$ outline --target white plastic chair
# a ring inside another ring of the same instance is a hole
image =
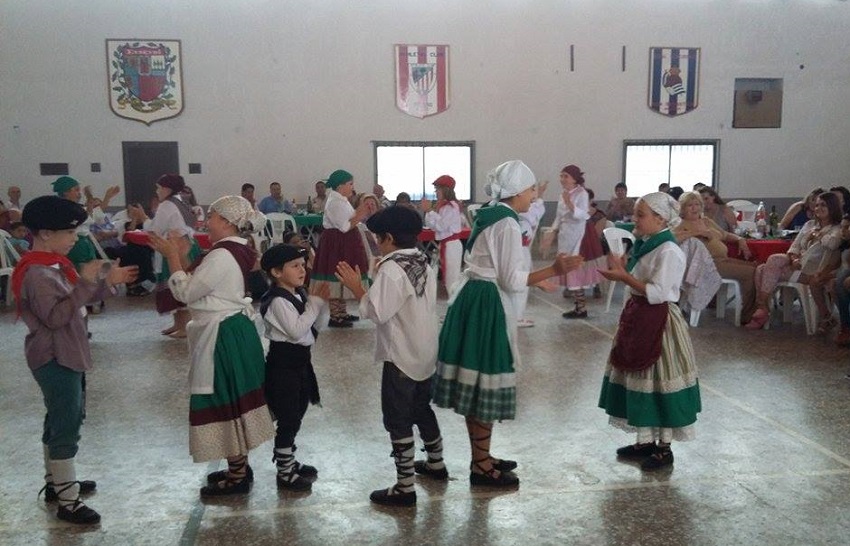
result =
[[[466,206],[466,213],[469,224],[471,227],[474,223],[474,219],[477,214],[478,210],[484,205],[480,204],[470,204]]]
[[[11,277],[14,271],[14,266],[20,259],[20,255],[11,243],[11,235],[4,230],[0,230],[0,284],[5,276],[6,280],[6,296],[5,301],[8,306],[13,302],[13,296],[11,286]]]
[[[742,301],[740,285],[738,281],[731,279],[721,278],[721,285],[716,294],[716,318],[723,319],[726,313],[726,306],[730,301],[734,301],[734,308],[735,316],[734,323],[737,328],[741,323]],[[689,327],[698,327],[701,314],[701,310],[695,310],[691,309],[689,315]]]
[[[733,200],[726,203],[727,206],[732,208],[736,212],[740,212],[742,215],[742,220],[749,221],[754,221],[758,205],[747,200]]]
[[[611,253],[615,255],[621,255],[625,254],[626,249],[623,241],[627,239],[634,243],[636,238],[632,233],[624,229],[615,227],[608,227],[603,230],[603,235],[607,243]],[[609,281],[606,305],[606,313],[610,311],[611,304],[616,283],[615,281]]]
[[[775,296],[781,293],[783,313],[783,322],[788,323],[792,322],[792,306],[795,296],[799,299],[804,318],[806,329],[808,335],[814,335],[817,329],[817,316],[816,307],[809,286],[803,283],[787,281],[777,283],[773,297],[770,298],[771,312],[775,306]],[[770,322],[769,319],[765,326],[766,329],[769,329]]]
[[[297,225],[294,219],[290,214],[284,213],[269,213],[265,215],[271,227],[269,237],[271,240],[271,244],[277,244],[283,242],[283,234],[287,229],[288,224],[291,231],[297,231]]]
[[[96,250],[97,258],[103,260],[111,260],[106,254],[104,250],[95,236],[89,231],[88,236],[89,240],[91,241]]]

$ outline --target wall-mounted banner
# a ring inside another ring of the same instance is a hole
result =
[[[675,116],[689,112],[697,108],[698,102],[700,58],[700,48],[674,48],[654,47],[650,48],[648,106],[652,110],[667,116]]]
[[[110,106],[113,112],[118,116],[143,122],[149,125],[153,122],[178,116],[183,111],[183,97],[181,51],[180,40],[116,39],[106,39],[108,89]]]
[[[396,68],[396,106],[406,114],[420,118],[441,113],[448,109],[450,101],[449,74],[449,45],[416,45],[396,44],[395,48]]]

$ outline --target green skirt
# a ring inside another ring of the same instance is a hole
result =
[[[275,430],[264,397],[265,359],[264,351],[254,323],[244,314],[239,313],[227,318],[220,323],[214,351],[214,393],[207,395],[192,395],[190,399],[190,451],[195,462],[214,460],[242,455],[272,438]]]
[[[68,258],[79,270],[79,266],[85,263],[98,259],[97,251],[93,243],[87,235],[78,235],[77,241],[70,251],[67,255]]]
[[[612,424],[625,430],[632,431],[638,428],[685,428],[696,422],[698,414],[701,410],[701,401],[694,355],[687,324],[676,304],[669,304],[668,318],[662,338],[662,352],[658,361],[647,369],[637,372],[625,372],[612,366],[609,360],[604,377],[598,405],[611,417]]]
[[[159,274],[157,274],[157,284],[167,284],[171,274],[169,266],[166,260],[163,257],[161,270]],[[192,236],[191,241],[191,245],[188,254],[188,262],[191,264],[201,255],[202,251],[196,239]]]
[[[448,310],[440,333],[437,369],[433,389],[434,403],[440,407],[454,409],[456,413],[488,422],[514,418],[516,410],[516,379],[510,341],[508,334],[506,317],[498,289],[495,283],[481,280],[468,280]]]

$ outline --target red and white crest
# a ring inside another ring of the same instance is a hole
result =
[[[396,105],[400,110],[409,115],[420,118],[441,113],[449,108],[449,45],[413,45],[397,44],[395,48],[396,68]]]

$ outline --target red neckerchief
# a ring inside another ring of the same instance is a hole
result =
[[[20,260],[15,266],[11,281],[11,287],[17,303],[18,312],[20,315],[21,303],[21,293],[24,277],[30,266],[37,265],[50,266],[59,265],[60,270],[73,285],[78,281],[79,276],[73,264],[66,256],[51,252],[37,251],[29,251],[22,256]]]

